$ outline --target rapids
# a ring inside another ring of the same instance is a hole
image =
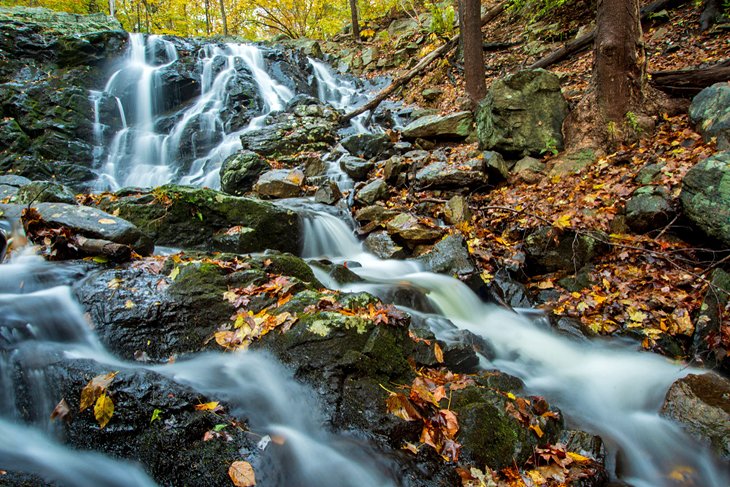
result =
[[[346,291],[364,290],[386,298],[393,287],[406,286],[420,290],[438,313],[423,313],[437,337],[448,342],[451,329],[465,329],[483,337],[495,347],[498,356],[492,363],[482,357],[484,367],[495,367],[522,378],[530,392],[542,394],[563,411],[571,424],[601,436],[608,446],[612,475],[638,487],[689,485],[708,487],[730,485],[728,474],[703,447],[697,445],[675,425],[659,417],[657,411],[671,382],[695,370],[611,340],[576,341],[557,335],[524,316],[486,305],[459,280],[423,271],[416,262],[381,260],[365,252],[355,236],[349,216],[304,199],[280,202],[299,212],[304,240],[302,257],[361,264],[349,267],[367,282],[341,287]],[[172,181],[216,187],[221,161],[241,148],[240,133],[263,126],[267,115],[282,109],[295,94],[272,76],[259,46],[231,44],[206,46],[199,55],[200,94],[173,117],[174,123],[163,129],[160,122],[165,116],[159,78],[179,59],[173,43],[160,37],[132,34],[127,58],[100,91],[90,93],[96,107],[94,130],[100,189],[115,189],[130,185],[153,186]],[[72,266],[51,265],[25,251],[0,267],[0,436],[0,468],[23,470],[66,485],[118,485],[147,487],[155,484],[138,467],[96,454],[73,451],[61,445],[47,414],[56,399],[44,396],[43,376],[39,374],[37,384],[38,410],[33,425],[22,424],[14,404],[12,371],[24,356],[59,353],[128,369],[144,368],[142,364],[122,362],[108,354],[89,328],[67,285],[85,271]],[[267,354],[248,352],[240,354],[208,354],[174,364],[147,366],[151,370],[228,402],[234,413],[250,418],[251,426],[265,438],[280,434],[288,438],[288,447],[273,454],[260,472],[266,485],[335,486],[373,486],[398,485],[394,467],[362,440],[322,431],[323,417],[313,390],[296,382],[289,371]],[[354,83],[336,78],[325,64],[308,60],[319,98],[342,110],[363,99]],[[258,91],[258,112],[242,127],[232,128],[225,118],[228,91],[244,73],[252,78]],[[110,147],[102,147],[109,127],[99,112],[102,97],[113,97],[122,127],[110,136]],[[178,163],[179,152],[192,135],[204,150],[195,153],[191,164],[183,170]],[[348,190],[353,185],[332,159],[328,175]],[[689,473],[690,481],[677,485],[671,476],[679,467]],[[329,287],[338,287],[313,263],[314,274]],[[364,118],[354,122],[354,131],[365,131]]]

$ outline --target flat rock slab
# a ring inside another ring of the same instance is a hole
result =
[[[419,138],[442,138],[453,139],[466,138],[472,130],[473,118],[471,112],[464,111],[444,116],[436,115],[425,116],[417,119],[405,127],[402,133],[403,137],[412,139]]]

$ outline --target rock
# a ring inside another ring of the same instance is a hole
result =
[[[562,154],[550,162],[551,166],[547,174],[550,178],[561,177],[567,175],[576,174],[592,164],[597,160],[596,154],[590,149],[585,149],[575,152]]]
[[[63,203],[73,205],[77,204],[74,193],[68,188],[61,184],[47,181],[38,181],[27,184],[21,187],[17,194],[17,198],[15,202],[19,204],[28,204],[45,202],[52,203]]]
[[[558,150],[563,147],[562,124],[568,112],[568,105],[561,93],[559,78],[546,70],[539,69],[522,71],[494,82],[487,95],[478,108],[476,122],[480,147],[484,150],[495,150],[501,153],[518,156],[539,155],[546,149],[554,148]]]
[[[704,297],[699,313],[695,321],[695,330],[691,350],[695,359],[707,369],[718,369],[726,374],[730,374],[730,353],[721,345],[711,345],[713,338],[721,335],[721,329],[730,297],[730,274],[721,269],[715,269],[711,276],[711,284],[716,288],[709,288]]]
[[[304,173],[298,169],[278,169],[268,171],[262,174],[254,186],[254,191],[260,195],[265,197],[276,198],[289,198],[301,196],[303,192],[303,186],[305,178]]]
[[[603,252],[606,247],[600,235],[577,234],[571,230],[566,230],[559,232],[550,226],[544,226],[537,229],[525,238],[525,251],[527,259],[525,272],[532,275],[561,270],[571,272],[575,272],[583,267]]]
[[[15,154],[26,150],[31,147],[31,140],[14,119],[10,118],[0,119],[0,160]],[[5,156],[6,152],[9,155]]]
[[[505,271],[498,271],[487,287],[487,294],[490,300],[497,304],[511,308],[533,308],[535,303],[531,300],[527,289],[524,285],[513,278]]]
[[[351,178],[356,181],[366,180],[370,171],[374,168],[374,163],[358,157],[346,155],[339,160],[340,168]]]
[[[674,217],[677,214],[674,208],[667,188],[660,186],[643,186],[634,191],[630,199],[627,201],[625,210],[626,214],[626,223],[632,231],[639,233],[643,233],[666,226]]]
[[[690,221],[706,234],[718,240],[724,245],[730,245],[730,151],[724,151],[716,154],[698,163],[687,172],[682,182],[682,188],[680,199],[684,213]]]
[[[379,50],[376,46],[368,47],[361,52],[361,58],[363,66],[367,68],[375,61],[378,59],[379,54]]]
[[[245,150],[234,154],[226,159],[223,163],[220,169],[221,190],[229,194],[240,196],[251,190],[261,174],[270,168],[269,164],[260,156],[254,152]]]
[[[447,201],[444,207],[444,215],[447,223],[453,225],[460,223],[468,222],[472,219],[472,214],[466,197],[459,195],[455,195]]]
[[[691,374],[675,382],[668,391],[663,405],[660,414],[680,423],[684,430],[701,443],[708,445],[725,462],[730,461],[730,381],[717,375],[709,373],[700,375]]]
[[[403,247],[396,244],[386,231],[377,231],[368,235],[363,244],[366,249],[381,259],[403,259],[407,257],[407,253]]]
[[[430,243],[440,238],[444,233],[443,229],[432,227],[420,222],[417,217],[409,213],[401,213],[388,222],[386,226],[389,233],[398,237],[406,241],[409,245],[414,246],[419,244]]]
[[[488,181],[488,175],[483,171],[484,165],[484,159],[472,159],[459,166],[442,161],[437,161],[428,165],[417,172],[415,178],[415,182],[416,188],[420,190],[429,189],[474,189],[486,185]]]
[[[534,184],[540,181],[544,175],[545,168],[546,164],[539,160],[529,156],[527,156],[516,162],[511,172],[517,180],[530,184]]]
[[[362,208],[356,212],[355,219],[359,222],[368,222],[383,223],[398,214],[398,212],[394,210],[390,210],[380,205],[370,205]]]
[[[705,141],[709,142],[713,137],[717,137],[717,146],[719,150],[730,150],[730,85],[722,81],[704,89],[694,97],[689,109],[690,120],[695,126],[698,132],[702,134]]]
[[[450,235],[437,243],[429,252],[419,256],[416,260],[424,266],[429,271],[458,277],[467,276],[477,272],[476,265],[469,253],[466,242],[462,236]]]
[[[386,134],[379,134],[363,133],[349,136],[341,141],[342,146],[352,155],[357,157],[361,157],[368,159],[381,156],[392,149],[393,145],[389,138]]]
[[[73,204],[57,203],[39,203],[32,205],[39,213],[45,222],[52,226],[63,226],[68,228],[76,234],[89,238],[105,240],[129,246],[138,253],[142,255],[150,255],[154,248],[153,240],[133,224],[126,220],[95,208]]]
[[[122,26],[117,19],[101,13],[86,15],[82,15],[52,10],[44,8],[26,8],[22,7],[8,8],[0,7],[0,23],[15,23],[36,28],[31,30],[39,31],[45,34],[68,35],[82,35],[108,31],[123,31]]]
[[[121,216],[133,222],[154,239],[157,244],[193,249],[198,248],[216,251],[242,253],[257,252],[272,249],[295,253],[299,251],[299,228],[297,215],[289,210],[282,209],[269,203],[247,198],[229,196],[224,193],[206,188],[197,188],[175,185],[166,185],[151,191],[121,191],[113,198],[102,198],[99,205],[110,212],[118,210]]]
[[[381,179],[375,179],[366,185],[357,192],[356,197],[357,200],[367,205],[371,205],[375,202],[386,198],[388,194],[388,185]]]
[[[338,202],[343,196],[336,182],[328,180],[324,185],[320,186],[316,192],[314,197],[316,202],[325,204],[332,205]]]
[[[471,112],[463,111],[443,116],[435,115],[425,116],[417,119],[406,126],[401,133],[403,137],[409,139],[423,138],[428,139],[464,139],[469,135],[472,129],[473,119]]]
[[[4,175],[0,175],[0,184],[5,185],[12,186],[18,188],[26,185],[31,183],[32,181],[26,177],[10,174],[6,174]]]
[[[440,97],[444,92],[441,88],[426,88],[421,92],[421,96],[427,101],[434,101]]]
[[[418,32],[419,30],[419,25],[416,20],[409,18],[400,18],[392,21],[387,30],[390,38],[395,39],[401,37],[409,37]]]
[[[495,180],[495,181],[508,179],[510,175],[510,170],[509,166],[502,156],[502,155],[497,152],[491,151],[485,151],[483,154],[484,164],[484,168],[487,173],[490,180]]]
[[[411,165],[405,161],[404,157],[398,156],[392,156],[383,164],[383,176],[386,182],[392,185],[399,186],[404,186],[407,181],[407,173]]]

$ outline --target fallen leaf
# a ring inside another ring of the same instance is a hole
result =
[[[102,374],[95,377],[82,389],[79,412],[82,412],[96,402],[98,398],[106,389],[118,372],[118,371]]]
[[[68,421],[71,419],[69,415],[70,413],[70,408],[68,404],[65,399],[61,399],[61,401],[57,404],[52,412],[50,417],[51,421],[58,419]]]
[[[438,363],[443,363],[444,361],[443,351],[437,342],[435,342],[434,345],[434,354],[436,359]]]
[[[251,487],[256,485],[254,470],[248,462],[242,461],[236,461],[231,464],[228,471],[229,476],[236,487]]]
[[[94,415],[101,429],[103,429],[108,423],[112,417],[114,412],[114,406],[113,402],[111,398],[105,394],[101,394],[96,401],[94,408]]]
[[[212,411],[219,407],[219,402],[217,401],[213,401],[211,402],[203,403],[195,405],[195,409],[201,411]]]
[[[388,412],[398,417],[407,421],[414,421],[421,418],[420,414],[413,404],[404,394],[394,393],[389,396],[386,402]]]

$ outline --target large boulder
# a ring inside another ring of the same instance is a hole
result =
[[[265,172],[261,175],[254,186],[254,191],[263,197],[274,198],[290,198],[300,196],[303,191],[303,186],[305,178],[304,173],[298,169],[276,169]]]
[[[444,230],[421,221],[415,215],[408,213],[400,213],[388,222],[386,226],[389,233],[393,236],[401,240],[406,242],[409,246],[414,247],[420,244],[424,244],[431,243],[438,239],[444,234]]]
[[[680,423],[685,431],[700,442],[708,445],[726,462],[730,461],[730,382],[726,379],[714,374],[709,373],[700,375],[691,374],[675,382],[668,391],[661,410],[661,414]]]
[[[356,197],[358,201],[367,205],[372,205],[377,201],[385,199],[388,194],[388,187],[384,180],[380,179],[375,179],[364,186],[357,192]]]
[[[722,81],[704,89],[694,97],[689,109],[690,120],[706,141],[716,137],[719,150],[730,150],[730,84]]]
[[[486,185],[488,181],[488,176],[484,169],[484,159],[477,158],[467,161],[463,164],[458,166],[445,161],[437,161],[430,164],[421,169],[416,173],[415,180],[416,188],[420,190],[427,189],[454,189],[458,190],[473,189]]]
[[[682,189],[680,198],[684,213],[690,221],[705,233],[725,245],[730,245],[730,151],[723,151],[702,161],[689,170],[682,181]]]
[[[661,186],[643,186],[636,190],[626,204],[626,222],[630,229],[635,232],[640,233],[646,232],[660,228],[668,224],[676,214],[668,189]]]
[[[224,161],[220,170],[221,189],[225,192],[234,195],[240,196],[252,189],[258,178],[262,173],[269,169],[267,162],[259,155],[251,151],[241,151],[231,156]]]
[[[485,99],[478,108],[476,120],[479,143],[482,149],[496,151],[513,156],[539,155],[546,150],[563,148],[562,124],[568,112],[568,105],[561,93],[559,78],[546,70],[539,69],[521,71],[493,83]]]
[[[356,181],[361,181],[367,179],[368,174],[374,168],[374,163],[359,157],[344,155],[339,162],[340,168],[351,178]]]
[[[453,276],[469,276],[477,271],[475,263],[468,251],[466,240],[461,236],[451,235],[440,241],[427,253],[420,256],[417,260],[428,270],[432,272],[445,274]]]
[[[403,247],[397,244],[386,231],[377,231],[368,235],[363,243],[364,247],[373,254],[382,259],[394,259],[405,258],[407,255]]]
[[[409,139],[421,138],[432,139],[463,139],[469,136],[471,132],[473,123],[473,116],[471,112],[464,111],[443,116],[437,115],[433,115],[421,117],[413,121],[404,128],[402,132],[403,137]]]
[[[102,198],[98,205],[110,211],[115,212],[132,222],[149,235],[160,245],[244,253],[272,249],[295,253],[299,250],[299,229],[297,216],[294,212],[277,207],[269,203],[254,199],[230,196],[215,190],[174,185],[167,185],[150,191],[134,190],[123,191],[114,196]]]
[[[77,204],[74,193],[68,187],[52,181],[35,181],[21,187],[17,194],[15,202],[19,204],[29,204],[45,202],[52,203],[64,203],[73,205]]]
[[[392,149],[393,145],[389,137],[385,134],[379,134],[363,133],[349,136],[345,138],[341,141],[342,146],[353,156],[369,159],[380,156],[388,152]]]
[[[565,271],[575,273],[602,253],[606,249],[605,237],[598,233],[592,234],[577,233],[571,230],[559,231],[552,227],[542,226],[530,233],[525,240],[526,265],[525,272],[531,275],[540,274],[546,272]]]

